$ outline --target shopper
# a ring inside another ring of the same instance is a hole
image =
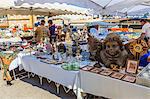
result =
[[[9,84],[11,86],[12,85],[11,81],[12,79],[9,72],[9,66],[12,61],[16,58],[17,54],[16,52],[12,53],[6,53],[0,52],[0,61],[2,68],[1,66],[2,71],[1,69],[2,72],[3,80],[5,80],[8,86]]]
[[[57,35],[55,31],[56,27],[53,23],[53,21],[51,20],[48,21],[49,26],[50,38],[50,42],[56,42]]]
[[[69,27],[65,24],[64,23],[63,31],[66,35],[67,32],[67,28]]]
[[[41,23],[39,28],[38,26],[35,32],[35,36],[36,42],[43,42],[47,37],[48,39],[49,34],[50,36],[49,31],[47,27],[45,27],[45,21],[43,20],[41,20]]]
[[[140,20],[142,27],[142,31],[141,38],[146,40],[147,43],[150,38],[150,24],[146,19],[142,19]]]
[[[61,41],[62,32],[62,28],[63,27],[59,26],[57,28],[57,33],[58,41]]]

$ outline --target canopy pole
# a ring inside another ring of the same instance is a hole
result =
[[[30,11],[31,9],[31,21],[32,27],[32,31],[34,31],[34,17],[33,12],[33,8],[31,7]]]
[[[32,27],[34,31],[34,19],[33,12],[31,16],[32,22]]]
[[[7,11],[7,9],[4,10],[6,10],[4,15],[6,16],[6,22],[8,26],[9,29],[9,21]]]
[[[6,14],[6,15],[7,21],[6,19],[8,26],[9,29],[9,23],[8,14]]]

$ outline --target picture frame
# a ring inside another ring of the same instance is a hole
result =
[[[133,60],[127,60],[126,72],[129,73],[133,74],[137,74],[138,69],[139,61]]]
[[[108,76],[112,74],[113,72],[113,71],[105,69],[99,73],[102,75],[107,76]]]
[[[91,69],[90,72],[99,74],[103,69],[95,67]]]
[[[128,75],[125,75],[122,79],[122,80],[127,82],[134,83],[136,81],[136,77]]]
[[[118,72],[114,72],[111,76],[112,78],[119,79],[119,80],[123,78],[125,74],[123,74]]]

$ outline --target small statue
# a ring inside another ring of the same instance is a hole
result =
[[[61,42],[58,46],[58,52],[63,53],[67,52],[66,51],[66,46],[62,43]]]
[[[72,56],[72,45],[67,45],[66,48],[66,52],[67,56]]]
[[[76,58],[77,60],[81,60],[82,58],[80,46],[77,46],[76,54]]]
[[[67,44],[71,44],[72,42],[71,36],[69,32],[66,33],[65,41]]]
[[[85,27],[84,25],[83,30],[80,35],[80,41],[86,41],[87,43],[88,35],[88,30],[86,26]]]
[[[117,68],[120,69],[120,67],[124,67],[127,59],[128,55],[127,51],[124,49],[121,39],[122,38],[118,37],[120,36],[114,33],[111,33],[110,35],[109,33],[104,41],[104,47],[99,53],[100,56],[98,61],[106,66],[106,67],[114,69],[112,68],[116,68],[115,69]],[[114,66],[116,67],[113,67]]]
[[[48,42],[48,43],[45,44],[45,48],[48,53],[52,53],[53,48],[52,50],[52,44]]]
[[[99,48],[100,50],[102,45],[101,42],[99,40],[90,35],[89,34],[88,40],[89,50],[90,54],[90,58],[91,60],[95,60],[95,57],[97,57],[97,54],[96,53]]]

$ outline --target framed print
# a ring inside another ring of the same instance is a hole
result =
[[[128,73],[136,74],[138,69],[139,61],[132,60],[128,60],[127,62],[126,71]]]
[[[100,72],[101,75],[108,76],[112,74],[114,72],[110,70],[105,70],[107,69],[103,70],[104,71]]]
[[[97,73],[100,73],[103,69],[95,67],[89,71],[91,71],[91,72],[99,74]]]
[[[112,78],[121,79],[123,78],[125,74],[120,73],[118,72],[114,72],[111,76]]]
[[[85,71],[89,71],[93,68],[95,67],[92,66],[84,66],[86,67],[82,67],[81,70]]]
[[[136,81],[136,77],[132,76],[126,75],[122,80],[133,83]]]

